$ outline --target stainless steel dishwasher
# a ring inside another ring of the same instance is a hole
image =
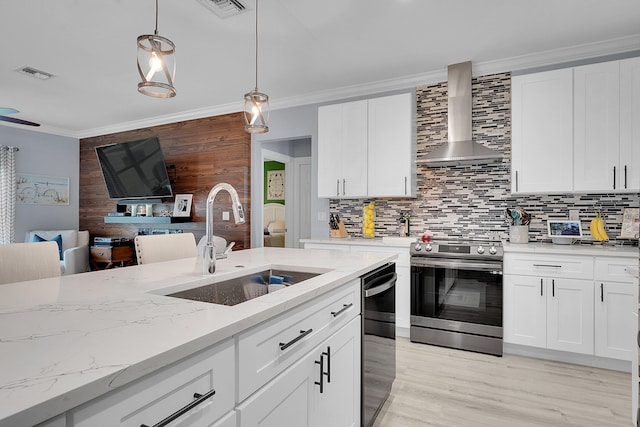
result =
[[[395,338],[396,334],[395,315],[395,286],[397,279],[395,268],[395,263],[390,263],[369,273],[362,277],[362,305],[363,309],[362,334],[362,367],[361,400],[361,424],[365,427],[371,427],[375,419],[390,393],[396,373],[396,345]]]

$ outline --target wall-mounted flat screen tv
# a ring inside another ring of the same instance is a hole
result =
[[[97,156],[110,199],[159,199],[169,197],[173,195],[161,147],[157,136],[146,139],[95,147]]]

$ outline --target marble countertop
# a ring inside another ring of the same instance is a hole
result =
[[[0,286],[0,426],[34,425],[212,345],[358,277],[368,271],[394,259],[395,255],[382,253],[352,253],[274,248],[261,248],[231,252],[228,259],[218,261],[215,276],[202,276],[202,259],[193,258],[92,272]],[[272,267],[325,273],[293,286],[234,306],[225,306],[168,297],[163,294],[257,272]]]
[[[640,254],[638,247],[617,245],[589,245],[585,244],[569,245],[561,245],[550,243],[539,243],[533,242],[522,244],[514,244],[507,241],[502,241],[503,248],[505,253],[511,252],[549,254],[573,255],[596,256],[609,256],[634,258],[638,258]],[[389,246],[394,247],[409,247],[410,244],[416,241],[416,237],[381,237],[372,239],[364,238],[308,238],[299,240],[303,243],[331,244],[342,245],[357,245],[381,247]]]
[[[550,243],[537,243],[515,244],[507,242],[503,242],[504,253],[514,252],[523,253],[550,254],[567,255],[600,256],[623,257],[628,258],[634,258],[638,259],[640,253],[638,247],[629,246],[591,245],[583,245],[579,244],[573,245],[561,245]]]

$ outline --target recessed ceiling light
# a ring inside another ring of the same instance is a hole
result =
[[[47,80],[54,76],[53,74],[36,69],[32,67],[26,66],[14,70],[16,71],[23,74],[42,80]]]

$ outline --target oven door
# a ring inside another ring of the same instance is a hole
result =
[[[502,261],[462,260],[454,260],[435,258],[420,258],[411,260],[411,325],[422,326],[480,335],[502,338]]]

